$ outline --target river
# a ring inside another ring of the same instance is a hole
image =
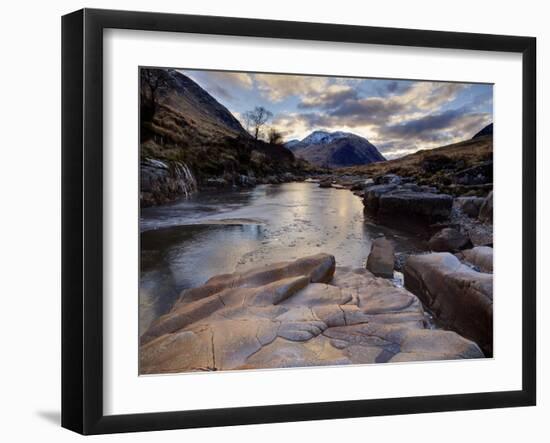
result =
[[[199,286],[214,275],[239,271],[279,261],[291,260],[321,252],[334,254],[337,266],[363,267],[369,252],[372,239],[384,234],[395,242],[397,252],[422,250],[425,244],[421,239],[377,225],[364,217],[362,200],[347,189],[321,188],[316,183],[295,182],[277,185],[262,185],[249,189],[202,192],[167,205],[142,209],[140,220],[140,269],[139,310],[140,335],[154,319],[168,311],[183,289]]]

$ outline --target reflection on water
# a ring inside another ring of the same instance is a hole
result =
[[[214,275],[239,271],[264,264],[295,259],[320,252],[335,254],[337,266],[363,267],[370,250],[371,240],[383,234],[393,238],[399,250],[415,250],[423,247],[423,243],[417,240],[366,222],[363,215],[363,205],[360,199],[347,190],[321,188],[311,183],[288,183],[279,185],[262,185],[250,190],[220,191],[213,193],[200,193],[190,199],[159,207],[143,209],[141,215],[140,334],[146,329],[152,320],[168,311],[182,290],[200,285]]]

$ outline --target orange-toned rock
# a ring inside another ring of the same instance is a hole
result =
[[[150,374],[213,370],[290,367],[374,363],[427,359],[477,358],[484,356],[476,344],[454,333],[428,329],[424,311],[418,297],[404,289],[394,287],[390,281],[380,278],[363,269],[335,269],[334,256],[319,254],[292,262],[278,263],[244,272],[214,277],[201,287],[186,291],[171,311],[154,322],[141,338],[140,355],[140,374]]]
[[[404,267],[404,279],[406,288],[418,296],[430,309],[445,327],[456,331],[463,336],[476,342],[485,352],[488,356],[492,356],[493,318],[493,279],[491,274],[478,272],[463,264],[453,255],[449,253],[433,253],[429,254],[410,256],[407,260]]]

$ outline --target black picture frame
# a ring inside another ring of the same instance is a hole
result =
[[[525,37],[356,26],[141,12],[83,9],[64,16],[62,20],[62,426],[83,434],[95,434],[280,422],[525,406],[536,405],[536,38]],[[523,74],[522,159],[523,226],[522,289],[522,390],[512,391],[331,402],[119,415],[103,415],[103,278],[102,274],[103,258],[103,146],[103,30],[108,28],[307,40],[507,52],[522,54]]]

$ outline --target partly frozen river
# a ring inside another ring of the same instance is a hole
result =
[[[140,333],[147,328],[152,320],[168,311],[182,290],[200,285],[214,275],[234,272],[269,263],[291,260],[321,252],[334,254],[338,266],[364,267],[372,239],[384,234],[394,240],[398,250],[422,249],[422,242],[410,237],[366,221],[363,214],[362,200],[346,189],[320,188],[316,183],[296,182],[279,185],[261,185],[252,189],[228,191],[202,192],[189,199],[162,206],[142,209],[140,222],[141,240],[140,299]]]

